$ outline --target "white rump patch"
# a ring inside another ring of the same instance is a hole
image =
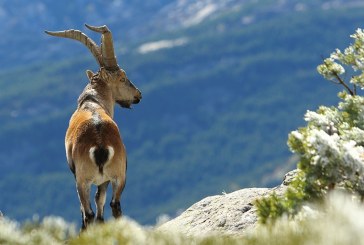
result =
[[[113,158],[114,154],[114,150],[112,146],[107,146],[107,148],[109,152],[108,161],[109,161]]]
[[[108,152],[108,157],[107,162],[108,162],[113,158],[114,154],[114,150],[112,146],[107,146]],[[96,146],[94,146],[90,148],[89,151],[89,157],[94,163],[96,162],[94,156],[94,152],[96,148]]]
[[[90,148],[89,151],[89,158],[95,163],[96,162],[94,156],[94,152],[96,148],[96,146],[94,146]]]

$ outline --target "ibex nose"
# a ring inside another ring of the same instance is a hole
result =
[[[137,89],[137,95],[134,96],[134,104],[138,104],[142,98],[142,95],[139,89]]]

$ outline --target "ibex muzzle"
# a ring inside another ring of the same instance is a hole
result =
[[[78,30],[68,30],[57,32],[45,31],[49,35],[77,40],[87,46],[100,66],[99,72],[95,73],[89,70],[85,71],[90,82],[79,96],[77,109],[72,116],[66,133],[65,142],[66,153],[68,164],[75,177],[78,195],[81,203],[82,225],[83,230],[94,221],[95,216],[90,203],[90,189],[92,184],[98,185],[95,200],[97,210],[96,220],[102,222],[108,184],[111,182],[113,191],[111,203],[112,213],[115,218],[121,217],[120,197],[125,185],[127,162],[126,151],[117,126],[113,119],[115,102],[125,108],[131,108],[131,105],[139,103],[142,97],[140,92],[127,77],[125,71],[119,68],[114,52],[112,34],[106,26],[97,27],[86,25],[88,29],[101,33],[101,45],[99,46],[85,34]]]

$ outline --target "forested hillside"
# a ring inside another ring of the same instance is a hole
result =
[[[70,221],[79,220],[79,207],[73,178],[67,167],[64,151],[64,135],[69,118],[76,106],[77,97],[87,82],[84,71],[88,69],[97,70],[96,63],[86,49],[78,43],[45,36],[44,29],[55,30],[69,28],[85,30],[82,23],[108,24],[114,35],[120,64],[126,71],[129,77],[143,92],[143,100],[131,110],[116,109],[115,115],[128,151],[128,164],[127,184],[122,200],[124,214],[142,223],[154,223],[157,216],[162,213],[174,214],[205,196],[251,186],[270,186],[279,183],[285,171],[294,167],[295,161],[286,146],[287,133],[303,124],[302,116],[307,109],[313,109],[322,104],[336,104],[335,92],[339,89],[317,76],[316,67],[333,48],[345,46],[349,41],[349,35],[357,28],[362,26],[363,8],[358,1],[303,1],[201,1],[202,6],[195,6],[192,1],[133,1],[129,4],[123,1],[115,1],[103,8],[98,8],[99,1],[94,1],[92,10],[100,15],[89,15],[92,8],[80,0],[66,6],[43,0],[43,13],[51,16],[59,9],[66,15],[38,22],[15,35],[16,30],[9,27],[1,42],[0,97],[0,164],[0,211],[14,219],[30,219],[34,213],[41,215],[60,215]],[[24,1],[24,6],[36,6],[28,2]],[[0,7],[5,11],[14,5]],[[28,34],[31,41],[24,42]],[[98,36],[90,35],[98,41]]]

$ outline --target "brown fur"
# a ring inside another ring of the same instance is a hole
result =
[[[81,162],[85,162],[90,161],[89,156],[89,151],[91,147],[100,145],[105,147],[111,145],[114,149],[114,157],[120,155],[125,155],[125,148],[121,140],[118,128],[114,121],[102,110],[97,110],[101,118],[100,126],[97,127],[102,127],[102,131],[98,132],[94,123],[92,114],[90,111],[81,108],[76,111],[71,118],[69,127],[66,134],[66,139],[67,159],[77,159]],[[84,173],[77,171],[81,167],[76,167],[75,170],[80,179]],[[110,165],[108,168],[112,167],[117,164],[111,159]],[[123,165],[125,161],[125,158],[121,159]],[[119,175],[126,173],[118,173]]]

